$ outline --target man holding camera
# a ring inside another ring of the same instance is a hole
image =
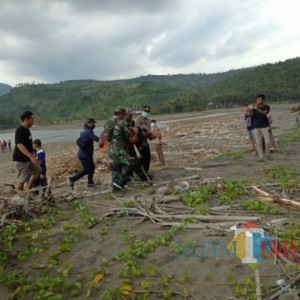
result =
[[[270,145],[269,122],[268,117],[267,117],[270,111],[270,106],[269,106],[264,103],[265,99],[265,95],[261,94],[259,94],[256,98],[256,103],[254,104],[250,114],[252,116],[253,122],[254,133],[255,135],[257,145],[257,149],[259,157],[259,161],[261,162],[265,161],[263,154],[263,139],[265,142],[266,159],[271,160],[273,159],[270,155]]]

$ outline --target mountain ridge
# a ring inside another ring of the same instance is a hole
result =
[[[9,93],[12,88],[13,87],[5,83],[0,83],[0,96],[5,95],[7,93]]]
[[[1,113],[16,119],[23,110],[31,110],[37,115],[39,123],[54,123],[73,120],[81,120],[89,116],[93,116],[99,119],[106,119],[111,115],[115,106],[120,105],[138,110],[142,105],[147,104],[151,106],[154,113],[170,113],[202,110],[206,108],[208,103],[219,106],[241,105],[248,102],[253,102],[257,93],[263,93],[267,95],[268,100],[291,101],[300,101],[300,58],[298,57],[281,62],[264,64],[259,66],[209,74],[201,73],[165,75],[148,75],[130,79],[123,79],[102,81],[87,79],[62,81],[58,83],[48,84],[41,83],[35,84],[22,84],[10,90],[10,92],[0,97]]]

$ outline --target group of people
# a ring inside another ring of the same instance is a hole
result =
[[[114,112],[114,115],[104,123],[104,130],[98,137],[94,132],[96,122],[94,118],[89,118],[85,124],[77,142],[79,149],[77,154],[82,166],[82,170],[76,174],[68,178],[68,184],[73,189],[76,181],[87,175],[88,178],[87,187],[94,187],[94,182],[93,178],[95,169],[93,158],[94,150],[94,142],[98,143],[102,151],[110,158],[111,162],[110,167],[112,171],[112,191],[119,191],[127,188],[127,183],[133,179],[134,173],[142,181],[151,181],[153,177],[149,172],[151,156],[149,141],[156,141],[154,145],[161,163],[165,164],[162,148],[163,144],[160,131],[156,125],[156,121],[149,119],[151,110],[149,105],[145,105],[142,110],[142,114],[134,122],[133,117],[133,110],[130,108],[117,107]]]
[[[271,149],[275,149],[276,145],[274,139],[271,126],[272,120],[270,112],[270,106],[265,104],[265,95],[259,94],[256,98],[256,102],[252,105],[246,105],[245,110],[245,120],[247,128],[249,140],[251,141],[252,145],[252,150],[258,153],[260,163],[266,160],[272,160]]]
[[[11,151],[11,142],[8,138],[7,142],[4,138],[2,141],[0,139],[0,148],[2,153],[6,152],[7,151]]]
[[[88,118],[84,125],[77,142],[78,148],[78,157],[82,166],[82,170],[76,174],[68,178],[68,184],[73,189],[76,181],[87,175],[87,187],[94,187],[94,176],[95,166],[93,158],[94,152],[94,142],[98,143],[103,152],[111,159],[112,181],[112,191],[118,191],[124,189],[127,183],[133,179],[134,173],[143,181],[151,181],[153,176],[149,174],[149,170],[151,159],[151,153],[149,144],[149,140],[156,140],[154,145],[161,163],[165,164],[162,148],[163,144],[160,131],[156,125],[156,120],[149,120],[150,110],[150,106],[143,106],[142,115],[134,121],[132,109],[128,108],[117,107],[112,118],[107,121],[104,126],[104,130],[98,137],[94,132],[96,121],[94,118]],[[13,159],[17,172],[17,180],[16,189],[21,190],[26,189],[30,190],[35,187],[40,186],[44,187],[47,186],[47,178],[46,155],[40,139],[33,140],[30,129],[34,122],[34,114],[30,111],[26,111],[20,116],[21,124],[16,130],[15,135],[15,147],[13,153]]]
[[[82,166],[82,170],[76,174],[68,178],[68,184],[73,189],[76,181],[87,175],[87,187],[94,187],[94,176],[95,166],[93,158],[94,152],[94,143],[97,142],[101,149],[111,160],[110,167],[112,171],[112,191],[119,191],[127,188],[127,183],[133,180],[134,174],[142,181],[152,181],[153,177],[149,172],[151,157],[151,152],[149,142],[153,143],[158,155],[159,160],[161,164],[165,164],[162,148],[163,145],[161,133],[154,120],[149,120],[151,110],[149,105],[145,105],[142,110],[142,114],[134,121],[132,108],[117,107],[113,115],[104,125],[104,130],[99,136],[94,133],[96,121],[94,118],[88,118],[84,125],[77,142],[79,149],[77,154]],[[33,112],[27,111],[20,116],[21,124],[16,130],[15,135],[15,147],[13,153],[13,160],[15,164],[17,172],[17,183],[16,188],[22,191],[25,187],[29,190],[36,186],[47,186],[47,181],[46,172],[47,172],[45,152],[42,146],[41,141],[37,139],[33,141],[30,129],[34,122]],[[272,160],[270,148],[275,148],[275,145],[271,127],[270,106],[265,104],[265,95],[259,94],[256,98],[256,104],[245,106],[245,117],[249,138],[252,143],[252,150],[257,152],[259,157],[259,161]]]

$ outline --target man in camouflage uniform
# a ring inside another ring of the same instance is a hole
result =
[[[140,138],[138,133],[139,129],[135,127],[135,123],[132,119],[133,111],[131,108],[126,108],[126,114],[124,120],[126,121],[128,128],[130,132],[130,140],[125,143],[125,147],[127,152],[130,156],[130,165],[129,176],[132,177],[134,172],[135,172],[137,176],[142,180],[140,181],[147,181],[148,179],[145,173],[142,169],[137,155],[135,147],[139,144],[139,139],[143,137],[141,136]]]
[[[121,107],[117,107],[115,111],[114,115],[111,120],[110,124],[114,124],[110,130],[109,128],[111,137],[108,141],[109,142],[107,152],[108,157],[113,161],[112,166],[112,187],[113,191],[122,190],[126,184],[129,180],[130,161],[130,157],[125,148],[125,144],[130,138],[130,133],[127,124],[124,119],[126,113],[125,109]]]

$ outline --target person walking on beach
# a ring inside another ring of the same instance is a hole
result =
[[[96,122],[94,118],[88,118],[86,122],[83,127],[83,131],[80,134],[80,138],[81,144],[79,145],[78,156],[82,166],[82,170],[76,174],[68,178],[68,183],[72,190],[73,189],[76,181],[85,176],[88,175],[88,180],[87,187],[94,187],[94,182],[93,178],[95,169],[95,165],[93,160],[94,148],[94,142],[99,142],[99,137],[94,134],[94,130]]]
[[[46,154],[43,148],[42,149],[42,144],[40,139],[35,139],[33,142],[33,148],[35,149],[36,153],[36,157],[42,170],[42,171],[38,179],[36,180],[35,185],[35,186],[39,186],[46,187],[47,185],[47,180],[46,175],[47,171],[46,160]]]
[[[5,153],[7,150],[7,141],[4,139],[2,143],[3,145],[3,149]]]
[[[143,140],[140,148],[138,149],[141,155],[140,159],[140,163],[145,172],[149,175],[148,173],[149,171],[151,159],[151,153],[150,148],[148,143],[148,139],[151,139],[151,123],[149,119],[151,109],[149,105],[144,105],[142,111],[142,115],[136,119],[135,126],[141,128],[143,132]]]
[[[256,138],[257,148],[258,153],[260,162],[265,161],[264,159],[263,152],[263,139],[265,142],[265,146],[266,158],[270,160],[272,159],[271,155],[270,154],[270,146],[269,121],[267,117],[267,116],[270,112],[270,106],[269,106],[264,103],[265,99],[265,95],[261,94],[259,94],[256,98],[256,102],[253,108],[250,113],[250,116],[254,117],[253,118],[253,125],[255,137]]]
[[[159,160],[162,165],[165,165],[165,161],[163,151],[163,145],[161,132],[159,128],[158,128],[156,124],[156,120],[151,120],[151,131],[153,139],[153,144],[155,148],[158,155]]]
[[[250,141],[252,145],[252,149],[251,149],[253,152],[256,151],[256,143],[254,131],[253,124],[253,116],[249,115],[251,114],[251,110],[249,106],[247,104],[245,108],[245,113],[244,117],[246,125],[249,141]]]
[[[42,171],[42,170],[36,157],[33,150],[32,136],[29,128],[33,125],[34,121],[33,114],[31,111],[26,111],[20,115],[21,125],[16,129],[15,136],[15,148],[13,154],[13,160],[15,164],[17,172],[17,182],[16,187],[19,191],[24,189],[24,184],[27,183],[27,189],[30,190],[34,186],[35,182],[39,177]]]
[[[124,119],[126,114],[126,110],[121,107],[117,107],[114,112],[114,116],[105,123],[104,128],[105,132],[105,136],[108,142],[107,155],[112,161],[112,191],[119,191],[125,188],[126,184],[129,180],[130,166],[130,157],[125,148],[125,143],[130,140],[130,133],[126,123]]]
[[[11,141],[9,138],[7,142],[8,148],[8,149],[11,153]]]

